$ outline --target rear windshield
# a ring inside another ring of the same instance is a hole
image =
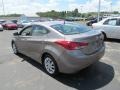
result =
[[[63,34],[67,35],[78,34],[84,33],[90,31],[91,29],[83,25],[84,26],[77,24],[55,24],[57,25],[52,25],[51,27],[56,30]]]

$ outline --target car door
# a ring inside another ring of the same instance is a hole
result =
[[[25,28],[19,33],[18,39],[17,37],[16,44],[18,49],[21,53],[26,54],[24,55],[31,56],[29,55],[30,53],[29,51],[28,53],[29,47],[28,46],[29,44],[28,39],[29,41],[32,37],[31,32],[32,34],[32,26],[29,26]]]
[[[102,28],[105,32],[108,38],[118,38],[119,37],[118,32],[118,31],[120,27],[118,24],[118,19],[116,18],[112,18],[114,19],[109,19],[104,22]]]
[[[33,25],[32,28],[32,34],[31,32],[32,38],[28,38],[27,40],[28,42],[27,46],[28,48],[27,52],[30,54],[30,58],[31,57],[35,60],[39,62],[40,62],[40,58],[42,51],[43,50],[45,46],[45,42],[47,39],[47,35],[49,32],[49,30],[43,26],[37,25]]]
[[[114,32],[115,32],[114,37],[114,38],[119,39],[120,39],[120,19],[118,19],[116,29]]]

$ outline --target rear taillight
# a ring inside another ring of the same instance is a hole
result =
[[[83,48],[89,45],[88,44],[87,42],[75,42],[62,40],[59,40],[55,42],[56,44],[60,45],[65,48],[69,50],[73,50]]]

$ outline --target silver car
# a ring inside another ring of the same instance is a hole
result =
[[[105,50],[105,46],[103,40],[104,39],[102,33],[98,31],[93,30],[85,26],[74,23],[59,21],[51,21],[49,22],[35,23],[31,25],[26,27],[18,33],[19,32],[14,33],[14,38],[12,41],[12,47],[15,54],[21,53],[29,57],[30,57],[43,65],[46,72],[50,75],[55,75],[59,73],[57,72],[68,73],[74,73],[79,71],[80,70],[85,68],[99,60],[103,57]]]
[[[108,18],[107,18],[99,22],[92,25],[93,29],[97,30],[102,31],[106,39],[107,38],[120,39],[120,17],[110,17]]]

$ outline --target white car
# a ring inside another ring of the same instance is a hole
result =
[[[3,27],[0,23],[0,31],[3,31]]]
[[[106,39],[107,38],[120,39],[120,17],[111,17],[104,19],[101,21],[97,23],[95,23],[92,25],[93,29],[102,31]]]

